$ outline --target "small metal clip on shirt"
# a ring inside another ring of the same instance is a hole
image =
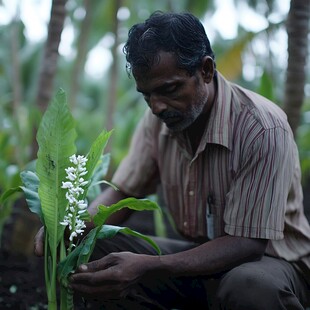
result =
[[[213,212],[212,208],[214,201],[212,194],[210,193],[207,198],[206,216],[207,230],[207,236],[210,240],[214,239],[214,224],[215,216]]]

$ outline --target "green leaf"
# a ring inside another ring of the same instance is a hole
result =
[[[40,199],[38,193],[39,183],[39,179],[35,173],[31,171],[22,171],[20,175],[21,178],[24,186],[20,186],[23,191],[30,211],[38,215],[42,223],[44,224],[44,221],[42,212]]]
[[[223,76],[229,80],[235,80],[241,75],[242,71],[242,54],[245,48],[255,35],[254,33],[248,32],[242,37],[236,41],[233,41],[233,45],[229,48],[226,49],[224,53],[218,56],[217,59],[216,64],[219,71]]]
[[[98,213],[94,216],[93,220],[95,225],[98,226],[102,226],[110,215],[126,207],[130,209],[138,211],[147,210],[160,210],[159,206],[154,202],[150,200],[146,199],[138,199],[130,197],[119,201],[117,203],[107,207],[107,206],[102,205],[98,206]]]
[[[37,135],[37,139],[39,147],[36,169],[37,175],[40,181],[38,192],[40,199],[45,223],[49,238],[49,243],[52,250],[56,248],[63,234],[64,227],[58,223],[63,219],[67,202],[65,196],[65,190],[61,188],[62,183],[66,178],[65,168],[69,166],[69,157],[76,152],[75,141],[76,137],[75,122],[69,110],[64,91],[60,90],[49,106],[41,121]]]
[[[82,241],[79,246],[74,249],[58,266],[58,272],[59,278],[61,282],[66,287],[68,283],[68,277],[71,273],[75,271],[78,266],[84,263],[88,262],[94,248],[96,240],[99,239],[113,238],[117,233],[121,232],[125,234],[134,236],[142,239],[149,243],[157,252],[159,254],[161,254],[161,251],[157,244],[149,237],[125,227],[122,227],[110,225],[103,225],[102,228],[98,227],[90,231],[87,235]]]
[[[41,205],[38,193],[39,180],[35,173],[31,171],[23,171],[20,175],[24,186],[20,186],[15,188],[12,188],[3,193],[3,194],[0,198],[0,203],[2,204],[11,196],[17,192],[24,192],[25,198],[27,202],[29,208],[31,212],[36,213],[39,217],[42,223],[44,223],[43,217],[42,214]]]
[[[110,186],[115,190],[117,191],[118,189],[114,184],[108,181],[104,180],[94,183],[91,184],[91,187],[93,187],[97,186],[101,184],[106,184]],[[100,190],[99,194],[101,192]]]
[[[97,239],[101,239],[110,238],[114,237],[117,233],[121,232],[125,234],[134,236],[142,239],[149,243],[157,252],[159,254],[161,254],[161,251],[157,244],[149,237],[145,235],[130,229],[131,228],[126,227],[122,227],[110,225],[104,225],[101,229],[98,234]]]
[[[101,133],[97,138],[92,145],[88,154],[87,153],[87,158],[88,160],[86,164],[87,173],[85,176],[85,180],[90,180],[92,176],[98,165],[98,163],[103,153],[105,147],[108,141],[111,134],[112,134],[112,130],[108,132],[104,130]]]
[[[85,222],[89,222],[93,219],[92,218],[88,211],[85,212],[81,214],[80,215],[80,219]]]
[[[58,268],[57,270],[59,279],[64,286],[67,286],[68,282],[68,278],[69,274],[75,271],[77,267],[82,263],[86,263],[89,259],[95,244],[97,234],[99,229],[97,228],[91,230],[76,248],[62,261],[58,264]]]
[[[22,191],[21,187],[14,187],[16,188],[12,188],[5,191],[0,197],[0,203],[1,205],[10,197],[14,194],[18,192],[22,192]]]
[[[92,180],[95,182],[99,181],[100,180],[105,177],[108,171],[109,166],[111,159],[111,154],[109,153],[101,156],[96,168],[93,174]]]
[[[274,84],[272,76],[270,75],[266,69],[265,69],[261,77],[260,84],[260,86],[258,90],[258,93],[267,98],[273,101],[274,101],[274,88],[273,86]]]
[[[91,181],[88,188],[87,194],[87,198],[91,201],[93,201],[101,192],[100,184],[103,183],[109,183],[106,181],[101,180],[106,176],[110,162],[110,158],[111,158],[110,154],[106,154],[101,156],[99,162],[98,162],[92,177],[90,181]]]

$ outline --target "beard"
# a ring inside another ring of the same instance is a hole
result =
[[[176,111],[178,110],[168,111],[164,111],[157,115],[166,125],[169,129],[170,131],[175,132],[179,132],[184,130],[194,123],[196,120],[202,113],[206,104],[207,100],[205,97],[203,101],[201,97],[197,104],[193,105],[190,105],[188,109],[184,112]]]

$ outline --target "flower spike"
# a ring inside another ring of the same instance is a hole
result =
[[[83,156],[74,154],[68,158],[73,165],[73,167],[69,167],[65,169],[67,174],[66,179],[69,181],[62,182],[62,188],[67,190],[66,195],[66,199],[68,200],[68,204],[66,210],[66,214],[60,224],[69,227],[70,235],[69,239],[71,244],[69,250],[70,252],[71,248],[77,246],[73,242],[74,238],[83,233],[86,226],[83,220],[80,219],[81,214],[87,211],[87,201],[83,199],[80,199],[80,197],[84,192],[84,188],[88,183],[88,181],[84,180],[83,176],[87,174],[86,166],[87,158]]]

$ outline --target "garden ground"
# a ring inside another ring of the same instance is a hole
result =
[[[14,209],[13,214],[5,227],[0,252],[0,309],[35,310],[47,309],[47,302],[44,284],[43,267],[43,259],[33,255],[33,239],[35,234],[40,226],[36,216],[29,212],[27,208],[24,204],[20,204],[18,209]],[[143,233],[150,234],[154,233],[153,228],[152,212],[143,211],[136,214],[135,218],[128,223],[128,226],[134,228]],[[306,215],[310,221],[310,181],[304,190]],[[83,301],[76,299],[76,309],[86,309],[82,302]],[[168,233],[173,235],[173,231]]]
[[[2,246],[0,250],[0,309],[29,310],[36,310],[47,309],[47,300],[45,291],[44,276],[44,263],[43,258],[36,257],[33,253],[33,241],[35,234],[41,225],[36,216],[30,212],[26,206],[20,203],[19,207],[14,209],[13,214],[5,227],[3,238]],[[150,234],[154,234],[152,212],[143,211],[138,213],[126,226],[133,227],[138,231],[143,233]],[[87,309],[81,299],[76,298],[75,309]]]

